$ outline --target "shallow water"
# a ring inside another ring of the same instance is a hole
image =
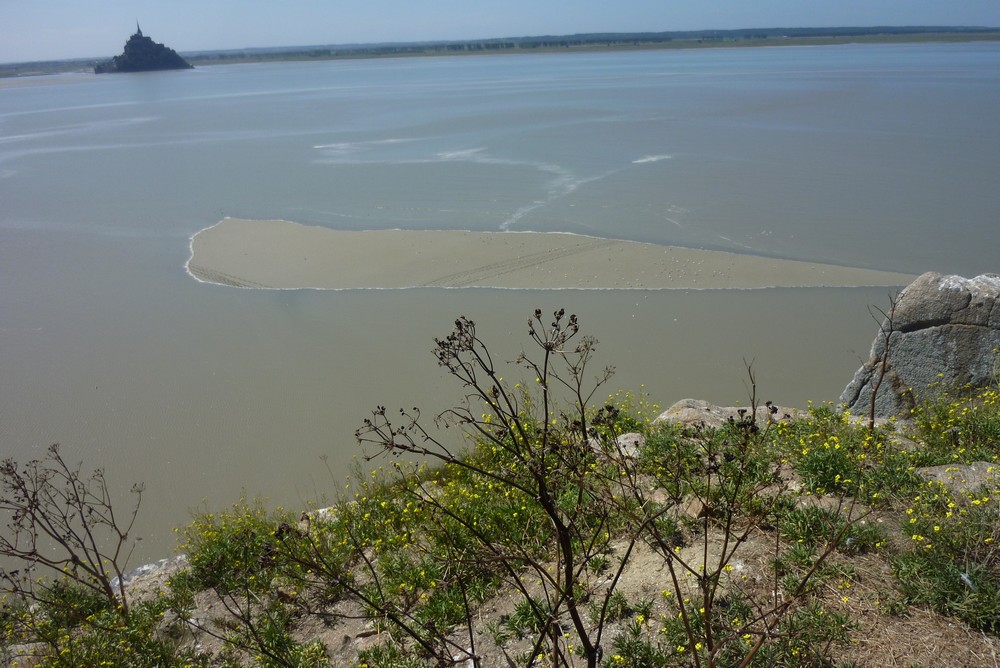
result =
[[[664,406],[688,395],[722,403],[746,401],[744,360],[753,360],[763,398],[794,405],[835,399],[866,352],[875,328],[866,307],[887,303],[886,288],[679,292],[439,290],[317,292],[243,290],[197,283],[184,272],[190,236],[226,216],[287,219],[345,229],[446,229],[566,231],[918,273],[929,269],[970,275],[996,269],[1000,125],[1000,45],[984,43],[414,59],[208,67],[192,71],[98,77],[0,90],[0,440],[4,452],[23,460],[60,441],[68,458],[104,466],[116,482],[146,481],[142,560],[160,556],[170,545],[169,527],[185,523],[190,507],[226,505],[245,492],[293,507],[334,493],[358,453],[352,432],[375,404],[442,408],[460,396],[429,355],[433,337],[447,334],[455,317],[465,313],[511,360],[526,342],[524,319],[535,307],[573,310],[602,343],[598,362],[619,368],[612,389],[645,390]]]

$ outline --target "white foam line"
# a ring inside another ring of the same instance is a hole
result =
[[[459,290],[486,290],[536,292],[559,292],[563,291],[592,292],[713,292],[729,291],[744,292],[765,290],[842,289],[865,289],[904,286],[888,286],[880,284],[844,285],[813,284],[807,285],[773,285],[746,287],[709,287],[689,286],[667,287],[518,287],[492,286],[438,286],[420,285],[389,287],[354,287],[336,288],[308,286],[289,287],[285,288],[266,286],[239,286],[207,281],[192,277],[200,283],[234,289],[268,291],[318,291],[327,292],[372,291],[440,290],[444,291]]]
[[[536,202],[519,208],[513,214],[503,221],[499,227],[500,230],[506,232],[523,217],[532,211],[543,207],[574,192],[581,186],[594,181],[600,180],[621,170],[614,170],[597,176],[586,178],[575,177],[572,173],[560,167],[539,163],[534,166],[540,170],[553,172],[560,176],[550,182],[546,200]]]
[[[441,152],[436,154],[441,160],[448,161],[463,161],[467,160],[473,162],[480,162],[489,163],[489,158],[481,160],[479,158],[487,149],[483,146],[478,148],[457,150],[453,151]]]
[[[318,150],[353,151],[371,146],[376,146],[391,145],[421,141],[419,138],[388,138],[386,139],[361,141],[357,142],[345,142],[315,145],[311,148]]]
[[[221,224],[226,220],[230,219],[230,217],[224,217],[223,219],[215,223],[197,231],[189,237],[188,241],[189,249],[189,257],[184,265],[185,272],[198,283],[215,284],[208,281],[203,280],[197,276],[191,271],[190,266],[191,263],[194,258],[194,249],[193,247],[194,239],[201,233],[211,229]]]
[[[752,251],[756,251],[757,249],[750,245],[740,242],[735,241],[729,237],[720,234],[716,234],[716,237],[720,239],[735,246],[740,247]]]
[[[632,164],[639,164],[652,163],[672,159],[674,156],[667,154],[660,155],[654,155],[646,156],[632,161]]]
[[[313,147],[325,152],[324,158],[314,161],[315,164],[389,164],[395,165],[440,163],[445,162],[467,162],[475,164],[525,167],[553,175],[546,186],[546,199],[534,202],[519,208],[499,225],[499,230],[507,231],[527,214],[559,198],[570,194],[586,183],[604,178],[620,170],[616,170],[593,177],[584,178],[559,165],[538,161],[514,160],[488,156],[488,147],[478,147],[439,152],[430,157],[388,161],[382,160],[367,160],[347,155],[372,145],[397,143],[410,140],[389,139],[364,142],[320,145]]]

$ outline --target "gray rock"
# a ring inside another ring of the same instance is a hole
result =
[[[641,433],[629,432],[631,433],[622,434],[617,437],[616,441],[618,449],[625,457],[634,458],[638,456],[645,444],[645,438]]]
[[[985,486],[995,488],[1000,482],[1000,467],[985,461],[978,461],[968,465],[954,464],[929,467],[923,467],[916,469],[916,473],[929,481],[935,481],[944,485],[954,493],[962,494],[976,491]]]
[[[729,419],[739,420],[741,416],[749,411],[749,407],[720,407],[703,400],[689,399],[678,401],[657,417],[654,423],[666,422],[686,426],[694,426],[701,425],[711,428],[718,428],[725,424]],[[757,406],[756,418],[759,424],[797,417],[801,414],[797,409],[785,407],[775,407],[777,412],[772,412],[771,408],[765,405]]]
[[[161,642],[168,643],[179,649],[197,651],[208,634],[203,629],[208,628],[212,623],[211,619],[206,615],[194,612],[184,617],[171,609],[164,612],[162,617],[154,631],[154,637]]]
[[[882,332],[892,327],[884,377],[875,397],[875,417],[906,416],[935,383],[948,387],[985,387],[994,380],[1000,337],[1000,274],[984,274],[971,279],[930,272],[919,277],[899,294],[891,323],[884,321],[873,342],[868,361],[859,369],[841,395],[840,402],[856,413],[869,414],[873,387],[877,384],[886,343]]]
[[[632,459],[638,457],[645,444],[645,438],[641,433],[631,432],[617,436],[614,449],[598,437],[588,438],[587,445],[592,452],[606,459],[609,457],[616,461],[621,458]]]

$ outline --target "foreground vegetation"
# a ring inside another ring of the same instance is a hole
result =
[[[70,666],[555,666],[780,666],[885,665],[879,656],[856,650],[878,624],[952,624],[976,631],[989,644],[1000,630],[1000,481],[992,472],[1000,453],[1000,395],[996,387],[958,392],[941,389],[904,424],[872,423],[824,405],[793,416],[767,402],[758,406],[753,369],[748,369],[751,394],[747,408],[719,427],[682,426],[658,420],[659,409],[645,397],[604,393],[611,369],[592,370],[596,341],[581,334],[576,316],[536,312],[527,321],[531,348],[512,363],[497,363],[471,321],[460,318],[449,336],[434,342],[437,361],[461,385],[463,401],[426,424],[417,408],[395,412],[379,406],[356,434],[371,466],[359,472],[338,504],[300,516],[245,499],[220,512],[198,515],[181,533],[187,560],[159,586],[140,591],[121,585],[127,529],[135,513],[116,516],[100,471],[89,477],[65,463],[57,447],[42,462],[3,464],[0,507],[10,519],[0,553],[20,559],[17,567],[0,571],[2,649],[15,665]],[[949,647],[956,666],[970,663]]]

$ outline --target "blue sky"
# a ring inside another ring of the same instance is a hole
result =
[[[138,20],[147,35],[180,51],[269,46],[461,39],[603,31],[648,31],[726,28],[897,25],[980,25],[1000,27],[1000,0],[613,0],[493,0],[489,2],[456,0],[93,0],[0,0],[0,62],[112,56],[118,53]]]

